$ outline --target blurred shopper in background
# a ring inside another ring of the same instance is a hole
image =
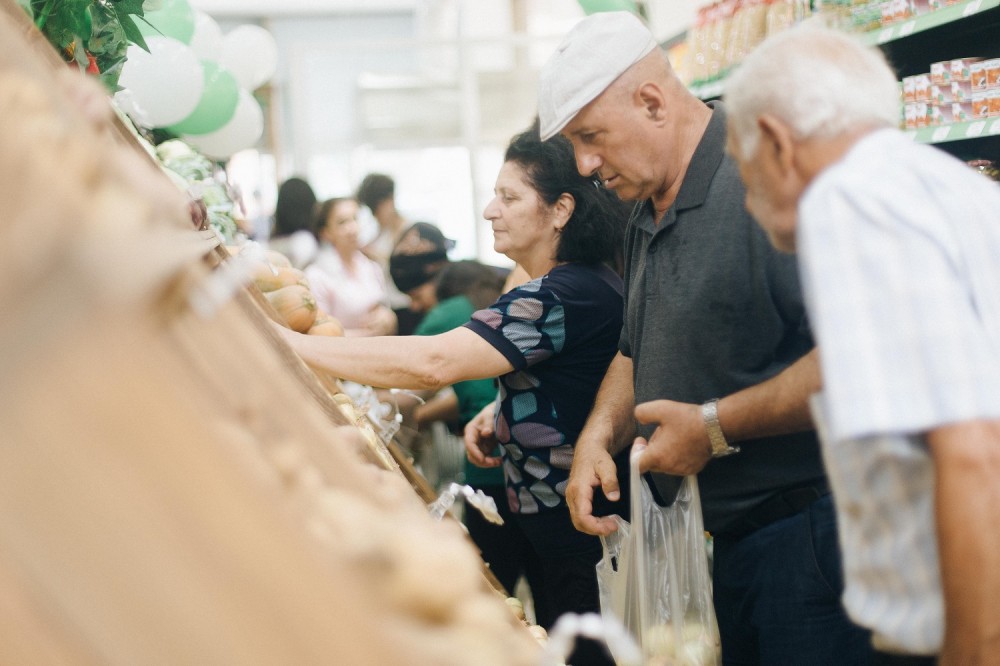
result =
[[[437,286],[436,277],[449,263],[448,253],[454,246],[454,241],[445,237],[438,227],[426,222],[416,222],[405,229],[400,235],[388,259],[390,277],[396,288],[410,299],[410,308],[416,312],[426,313],[437,304],[436,290]]]
[[[852,618],[873,630],[881,664],[988,664],[1000,660],[1000,390],[1000,188],[939,149],[918,144],[898,130],[899,100],[897,78],[879,51],[837,31],[799,28],[769,39],[743,62],[726,84],[732,154],[737,158],[747,189],[747,205],[778,249],[797,254],[812,323],[819,343],[823,385],[813,402],[838,511],[846,579],[845,603]]]
[[[294,267],[302,269],[314,259],[318,248],[317,239],[313,232],[314,223],[317,213],[317,199],[311,186],[305,179],[298,177],[290,177],[279,186],[272,230],[267,242],[268,247],[288,257]]]
[[[315,219],[315,235],[320,245],[315,260],[304,269],[319,308],[336,318],[344,326],[346,336],[368,336],[393,334],[396,330],[396,317],[389,307],[386,287],[382,269],[360,251],[359,226],[357,219],[358,203],[352,198],[334,198],[323,202]]]
[[[614,354],[622,320],[621,278],[607,265],[614,261],[627,212],[618,200],[576,172],[570,144],[561,138],[542,143],[536,126],[511,140],[495,186],[495,196],[483,212],[494,232],[494,248],[524,268],[531,279],[475,313],[465,325],[431,336],[398,336],[391,341],[336,338],[302,335],[281,327],[282,334],[305,361],[344,379],[376,386],[415,389],[437,388],[472,379],[500,378],[499,400],[483,409],[466,427],[466,447],[471,461],[483,467],[504,467],[507,500],[513,518],[543,565],[543,581],[532,590],[534,598],[542,600],[548,614],[536,613],[539,624],[549,628],[561,614],[600,611],[595,566],[602,553],[599,538],[574,530],[563,493],[577,439],[609,360]],[[568,662],[578,666],[613,664],[602,644],[582,639]],[[627,507],[598,506],[596,510],[627,515]],[[501,457],[492,455],[500,444]]]
[[[834,511],[807,400],[819,383],[818,365],[801,298],[794,259],[776,252],[743,206],[744,192],[735,163],[725,155],[726,127],[724,106],[699,100],[683,85],[647,27],[630,12],[600,12],[583,19],[573,28],[542,69],[539,84],[539,111],[543,138],[561,133],[573,143],[578,169],[624,199],[637,201],[625,238],[626,321],[619,345],[578,445],[566,494],[578,529],[604,535],[617,528],[612,520],[596,518],[591,509],[598,496],[619,497],[620,477],[611,456],[631,444],[637,418],[649,442],[640,459],[664,501],[672,500],[681,475],[698,473],[705,527],[714,537],[713,590],[725,664],[867,664],[871,654],[867,632],[851,624],[840,602],[841,573]]]
[[[366,255],[382,267],[387,285],[389,305],[396,314],[398,323],[398,333],[403,334],[411,334],[423,314],[409,308],[409,300],[405,293],[397,288],[390,278],[388,262],[395,246],[404,230],[408,227],[409,223],[397,208],[395,198],[395,182],[390,176],[380,173],[370,173],[364,177],[357,190],[356,199],[364,206],[369,209],[377,226],[377,235],[361,249]]]

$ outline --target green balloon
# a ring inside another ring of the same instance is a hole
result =
[[[167,129],[175,134],[199,135],[213,132],[221,128],[233,118],[239,99],[239,86],[234,76],[226,69],[217,63],[209,60],[201,60],[204,74],[204,91],[194,111],[185,118]]]
[[[587,15],[600,12],[621,11],[627,11],[638,14],[637,3],[633,0],[577,0]]]
[[[162,7],[157,10],[145,12],[142,18],[137,18],[135,22],[144,37],[159,36],[167,36],[178,40],[185,44],[190,44],[195,30],[195,19],[194,12],[187,0],[164,0]]]

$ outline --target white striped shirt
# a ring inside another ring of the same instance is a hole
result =
[[[923,433],[942,424],[981,418],[1000,418],[1000,187],[936,148],[916,144],[896,130],[881,130],[865,137],[810,185],[799,205],[798,249],[803,288],[821,356],[824,392],[812,401],[837,508],[846,584],[844,603],[853,620],[874,630],[876,643],[885,649],[915,654],[938,653],[943,635],[943,607],[934,523],[934,472]]]

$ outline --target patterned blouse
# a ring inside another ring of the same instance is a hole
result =
[[[499,408],[496,414],[495,431],[503,452],[507,492],[511,511],[530,515],[565,505],[565,488],[576,442],[608,366],[616,351],[622,324],[623,304],[621,279],[607,267],[571,263],[556,266],[552,271],[501,296],[491,307],[476,312],[466,326],[502,353],[515,369],[500,377]]]

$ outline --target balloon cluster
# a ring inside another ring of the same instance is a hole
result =
[[[119,83],[122,89],[115,96],[116,101],[135,123],[145,128],[165,128],[208,157],[223,160],[238,151],[253,146],[263,133],[263,112],[251,92],[271,79],[276,69],[277,47],[269,31],[255,25],[242,25],[224,34],[216,22],[205,13],[191,8],[187,0],[163,0],[158,9],[144,13],[147,23],[137,20],[149,52],[134,44],[129,46]]]

